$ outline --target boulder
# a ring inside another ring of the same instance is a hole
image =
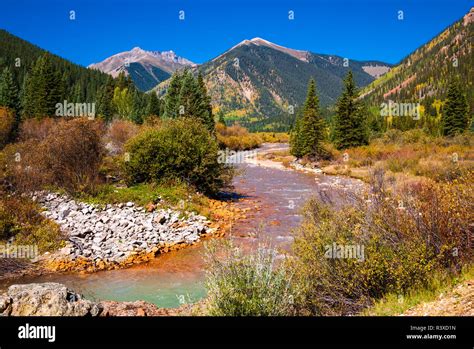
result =
[[[15,285],[10,286],[6,294],[0,297],[0,312],[3,315],[18,316],[98,316],[102,311],[102,305],[85,299],[80,295],[69,289],[65,285],[57,283],[32,283],[34,284]]]
[[[3,315],[9,315],[11,311],[11,305],[12,299],[7,295],[0,295],[0,314]]]

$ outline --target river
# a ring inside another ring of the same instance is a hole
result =
[[[320,174],[310,174],[287,169],[275,162],[248,159],[243,163],[237,165],[239,172],[233,182],[235,192],[240,194],[235,204],[242,208],[248,208],[247,217],[234,225],[226,238],[231,239],[247,248],[252,248],[261,243],[269,244],[278,249],[287,250],[291,247],[292,237],[291,231],[301,222],[300,209],[310,197],[315,196],[337,204],[341,193],[345,191],[355,192],[363,186],[361,182],[356,180]],[[204,283],[205,277],[203,257],[204,249],[203,242],[195,246],[161,255],[151,262],[126,269],[98,272],[93,274],[61,273],[17,279],[13,283],[50,282],[60,282],[90,299],[124,301],[144,300],[155,304],[160,307],[178,307],[182,301],[193,302],[203,298],[206,294]],[[257,151],[261,153],[277,149],[284,149],[288,145],[276,144],[265,144]],[[0,289],[7,287],[8,281],[0,285]]]

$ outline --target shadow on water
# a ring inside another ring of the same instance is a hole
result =
[[[240,193],[239,193],[232,191],[221,191],[216,195],[216,199],[222,201],[231,201],[233,202],[241,200],[241,199],[250,198],[250,197],[251,196]]]

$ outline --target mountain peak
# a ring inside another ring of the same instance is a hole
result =
[[[150,89],[160,82],[169,77],[173,72],[186,66],[194,66],[195,64],[185,58],[176,55],[174,51],[148,51],[136,46],[129,51],[121,52],[107,58],[101,62],[89,65],[89,68],[96,69],[115,77],[123,71],[126,75],[131,74],[132,78],[136,80],[137,87],[142,90],[146,90]],[[144,80],[144,75],[146,78],[146,82],[140,81],[140,79]],[[131,63],[134,63],[132,68]]]
[[[249,41],[256,43],[260,43],[258,42],[265,43],[266,43],[274,45],[274,44],[264,39],[259,37],[256,37],[252,39]]]
[[[250,40],[245,40],[243,41],[239,44],[236,46],[252,44],[260,46],[264,46],[283,52],[292,56],[302,61],[307,62],[308,60],[308,51],[292,49],[276,44],[264,39],[259,37],[256,37]]]

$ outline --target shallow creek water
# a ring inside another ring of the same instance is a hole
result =
[[[236,166],[241,170],[234,180],[234,191],[242,196],[235,203],[242,208],[251,208],[246,214],[246,218],[236,223],[226,238],[234,240],[246,248],[254,248],[260,243],[269,244],[278,249],[289,250],[292,239],[292,229],[298,225],[301,219],[300,211],[305,202],[314,195],[337,204],[340,200],[342,191],[355,192],[362,188],[362,183],[356,180],[320,174],[310,174],[283,168],[278,162],[249,160]],[[162,255],[149,263],[121,270],[105,271],[92,274],[64,273],[34,277],[25,277],[20,280],[14,280],[14,283],[49,282],[57,282],[62,283],[91,299],[125,301],[144,300],[155,304],[160,307],[177,307],[183,300],[187,302],[197,301],[205,296],[204,278],[205,278],[203,257],[204,249],[203,243],[194,246]],[[262,153],[278,149],[284,149],[286,145],[276,144],[266,144],[257,151]],[[8,281],[0,285],[0,290],[8,287]]]

